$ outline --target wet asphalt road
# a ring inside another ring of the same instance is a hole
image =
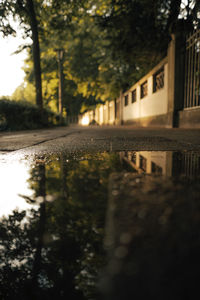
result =
[[[101,127],[91,126],[89,127],[75,126],[50,129],[18,132],[2,133],[0,135],[0,153],[6,153],[21,150],[20,152],[27,154],[56,153],[64,151],[74,152],[75,151],[116,151],[129,150],[140,151],[144,150],[149,151],[200,151],[200,130],[196,129],[161,129],[139,128],[135,128],[128,126],[107,126]]]

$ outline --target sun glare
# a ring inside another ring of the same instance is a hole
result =
[[[81,124],[85,126],[89,125],[89,118],[86,116],[82,118]]]

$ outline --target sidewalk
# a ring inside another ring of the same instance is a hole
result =
[[[0,135],[0,151],[5,152],[15,151],[29,147],[38,145],[45,142],[57,139],[63,137],[65,137],[71,133],[78,131],[73,128],[69,127],[60,127],[51,129],[29,130],[25,131],[7,132],[1,132]]]

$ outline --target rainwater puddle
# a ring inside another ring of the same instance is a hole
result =
[[[168,263],[173,265],[178,257],[180,266],[182,257],[186,257],[190,251],[199,252],[200,238],[199,234],[200,216],[200,204],[196,202],[196,198],[191,197],[191,206],[178,200],[175,208],[176,197],[172,200],[175,204],[171,204],[169,197],[165,200],[156,199],[160,206],[156,206],[155,202],[150,196],[145,196],[146,186],[141,191],[144,195],[142,204],[132,203],[132,194],[135,183],[139,185],[142,177],[135,177],[129,195],[124,197],[123,191],[120,200],[119,191],[123,190],[123,181],[114,181],[115,189],[110,188],[114,200],[108,198],[109,179],[111,174],[127,174],[132,173],[133,177],[138,175],[151,174],[161,178],[183,178],[184,182],[192,186],[192,182],[197,183],[200,173],[200,154],[188,152],[166,152],[162,151],[152,152],[143,151],[139,152],[126,151],[115,153],[82,153],[29,157],[17,157],[3,154],[0,158],[0,215],[1,219],[0,228],[0,299],[72,299],[99,299],[99,290],[103,299],[130,299],[122,296],[124,292],[123,283],[127,291],[132,292],[132,279],[136,282],[144,277],[152,283],[152,292],[148,281],[149,295],[155,292],[153,279],[157,280],[157,275],[161,274],[165,280],[169,274],[164,274],[166,267],[161,261],[165,255]],[[112,235],[108,249],[104,248],[105,236]],[[161,246],[164,240],[170,248],[165,252]],[[150,276],[151,264],[155,266],[154,279]],[[143,242],[148,234],[151,238],[155,233],[155,241],[149,240]],[[177,293],[175,298],[171,297],[169,292],[167,299],[182,299]],[[184,238],[192,245],[192,250],[185,245]],[[173,222],[166,228],[171,215]],[[157,259],[156,255],[160,250],[162,255]],[[140,244],[141,256],[138,250],[137,243]],[[145,263],[148,269],[147,275],[145,271]],[[139,299],[145,299],[149,297],[145,295]],[[137,299],[139,291],[135,289]],[[162,190],[162,179],[159,184]],[[180,184],[178,190],[183,191]],[[111,213],[109,207],[114,207]],[[162,228],[163,232],[156,232]],[[136,242],[135,248],[131,244]],[[158,223],[154,221],[157,216]],[[136,207],[141,207],[138,212]],[[194,193],[200,192],[195,189]]]

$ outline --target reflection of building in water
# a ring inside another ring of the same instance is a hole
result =
[[[156,151],[141,151],[137,152],[133,151],[123,151],[125,152],[120,152],[120,154],[121,158],[131,165],[138,173],[145,173],[143,172],[150,174],[152,173],[157,174],[162,174],[167,176],[171,176],[172,174],[172,152]]]
[[[192,179],[197,177],[200,176],[200,154],[191,152],[182,153],[180,152],[177,152],[173,153],[173,167],[172,172],[173,170],[173,176],[177,176],[181,174],[181,175]]]
[[[200,154],[190,152],[186,153],[179,152],[165,151],[141,151],[137,152],[133,151],[125,151],[120,153],[120,157],[136,170],[138,173],[157,174],[161,174],[167,176],[184,176],[190,178],[195,178],[200,175]]]

